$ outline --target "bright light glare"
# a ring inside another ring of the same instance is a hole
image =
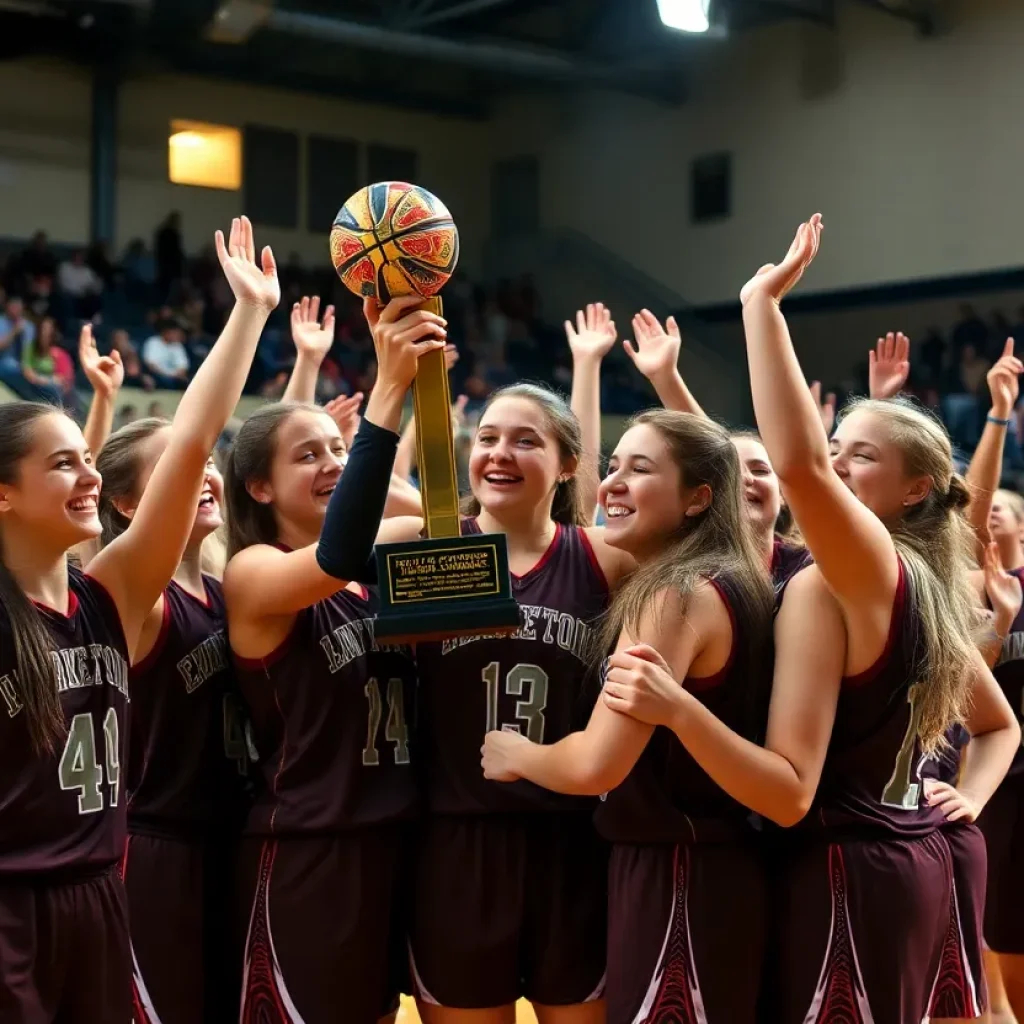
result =
[[[194,149],[201,148],[206,144],[206,140],[199,133],[191,131],[179,131],[172,135],[169,140],[170,145],[180,147]]]
[[[709,31],[710,25],[708,14],[711,0],[658,0],[659,14],[664,25],[675,30],[693,33],[704,33]]]

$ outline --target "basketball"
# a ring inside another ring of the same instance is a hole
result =
[[[454,272],[459,256],[458,232],[450,213],[439,199],[421,187],[402,182],[382,182],[367,186],[351,197],[339,211],[331,231],[330,244],[332,261],[343,283],[355,294],[387,302],[391,297],[415,294],[430,298],[436,295]]]

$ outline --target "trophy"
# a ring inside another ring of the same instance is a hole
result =
[[[424,641],[462,635],[507,634],[520,627],[519,609],[512,595],[505,534],[461,536],[449,382],[443,351],[437,350],[420,357],[413,388],[417,451],[426,536],[410,542],[377,545],[376,551],[380,604],[375,623],[375,639],[391,643]],[[384,302],[393,297],[414,294],[424,297],[420,307],[441,315],[439,292],[454,271],[459,255],[458,231],[447,208],[427,190],[403,182],[381,182],[362,189],[346,202],[335,219],[330,239],[332,261],[343,283],[356,295]]]

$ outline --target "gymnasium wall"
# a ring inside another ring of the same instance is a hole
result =
[[[137,235],[150,239],[157,224],[171,208],[182,211],[185,245],[191,252],[212,241],[212,231],[243,210],[243,193],[180,186],[169,183],[167,172],[167,140],[171,119],[190,119],[240,127],[247,123],[414,149],[418,155],[418,181],[442,195],[461,228],[464,266],[472,273],[478,265],[480,249],[488,228],[487,157],[479,143],[484,127],[477,121],[407,112],[317,96],[181,75],[154,74],[129,80],[121,88],[119,115],[117,249]],[[42,227],[58,242],[85,242],[89,228],[89,136],[91,120],[91,82],[87,70],[55,61],[27,60],[0,63],[0,237],[25,237]],[[295,249],[309,262],[326,260],[329,224],[315,231],[262,229],[257,240],[273,244],[280,260]],[[304,173],[300,164],[300,218],[305,216]]]
[[[612,93],[509,102],[493,125],[493,154],[539,153],[544,224],[582,230],[696,306],[734,300],[743,281],[763,262],[781,257],[799,221],[818,209],[826,214],[826,242],[805,289],[817,291],[1014,266],[1024,264],[1024,204],[1019,200],[1024,141],[1020,111],[1024,72],[1018,49],[1024,36],[1024,4],[1017,0],[944,0],[936,6],[945,25],[934,38],[921,38],[909,24],[843,0],[838,34],[795,20],[726,41],[694,43],[684,55],[691,89],[687,104],[675,109]],[[733,165],[733,210],[727,220],[696,226],[689,223],[689,171],[694,157],[730,151]]]

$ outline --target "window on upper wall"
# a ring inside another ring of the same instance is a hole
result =
[[[245,126],[244,179],[244,209],[254,223],[265,226],[292,229],[299,228],[300,147],[297,133],[271,127],[250,124]]]
[[[691,166],[691,219],[693,223],[702,223],[727,218],[731,213],[731,154],[727,153],[709,155],[695,159]]]
[[[239,128],[187,120],[172,120],[168,140],[168,157],[169,179],[173,184],[237,191],[242,188],[242,134]]]

